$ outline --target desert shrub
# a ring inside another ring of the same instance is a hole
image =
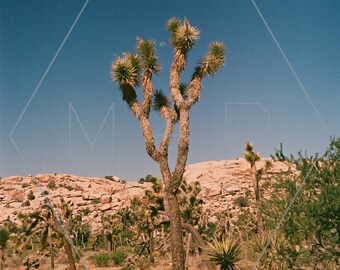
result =
[[[64,184],[63,187],[70,191],[74,190],[74,187],[70,186],[72,185]]]
[[[86,217],[90,212],[90,211],[88,207],[87,207],[83,209],[83,213]]]
[[[152,262],[150,258],[148,257],[141,256],[136,259],[136,264],[139,269],[144,270],[150,269],[151,265],[152,267]]]
[[[18,216],[19,219],[25,219],[23,218],[27,217],[27,215],[20,212],[17,216]]]
[[[9,233],[6,228],[0,228],[0,249],[5,249],[7,242],[9,238]]]
[[[55,181],[50,181],[47,185],[47,186],[50,190],[54,190],[56,188],[56,184]]]
[[[30,206],[30,202],[31,201],[27,200],[23,203],[22,202],[22,207],[26,207]]]
[[[247,198],[242,196],[237,198],[234,200],[234,202],[235,204],[242,208],[245,207],[247,207],[249,205],[248,202]]]
[[[152,175],[148,174],[145,178],[139,178],[141,179],[137,182],[141,184],[142,184],[146,182],[151,183],[156,183],[158,181],[157,177],[156,177]]]
[[[110,255],[107,253],[100,253],[90,256],[90,260],[94,262],[96,266],[101,267],[108,267],[111,260]]]
[[[110,176],[105,176],[105,180],[106,179],[113,181],[114,181],[113,176],[109,175]]]
[[[111,255],[111,258],[115,265],[121,265],[123,261],[127,258],[127,254],[122,250],[118,250],[114,251]]]
[[[25,188],[29,186],[29,183],[24,183],[20,186],[23,188]]]
[[[27,197],[29,201],[30,200],[34,200],[35,198],[35,196],[32,190],[31,189]]]

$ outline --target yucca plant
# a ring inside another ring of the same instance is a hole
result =
[[[221,270],[233,270],[237,269],[237,262],[241,260],[241,242],[239,238],[231,237],[231,236],[221,241],[214,239],[213,242],[207,244],[206,251],[206,259],[216,265],[220,267]]]

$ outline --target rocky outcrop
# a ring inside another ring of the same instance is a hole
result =
[[[60,205],[62,201],[71,207],[73,212],[86,214],[86,219],[93,228],[99,225],[102,213],[113,213],[128,203],[129,199],[135,196],[142,196],[147,188],[151,188],[151,185],[147,183],[141,184],[134,182],[121,182],[118,176],[111,179],[88,177],[83,177],[66,174],[39,174],[35,178],[30,176],[25,177],[21,176],[13,176],[0,179],[0,225],[8,219],[16,223],[21,223],[18,217],[18,213],[27,214],[40,210],[47,197],[54,206]],[[243,159],[236,160],[208,161],[187,166],[184,177],[190,184],[199,180],[201,187],[201,191],[198,196],[205,201],[204,207],[210,211],[212,221],[221,213],[228,211],[233,214],[233,217],[237,217],[240,207],[235,204],[235,200],[240,197],[245,197],[247,192],[252,191],[251,184],[250,165]],[[288,167],[287,163],[276,162],[270,172],[287,171]],[[261,159],[257,164],[258,169],[264,166],[265,159]]]

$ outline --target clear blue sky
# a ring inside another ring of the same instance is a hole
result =
[[[218,40],[224,42],[228,50],[226,67],[213,78],[205,79],[201,100],[191,111],[191,139],[188,163],[236,158],[242,156],[244,144],[248,139],[263,156],[269,156],[282,141],[285,152],[295,154],[300,150],[310,153],[323,152],[331,135],[340,136],[340,2],[336,0],[255,1],[307,92],[302,89],[250,0],[230,1],[225,0],[209,1],[158,1],[154,0],[134,1],[89,1],[41,85],[37,87],[44,74],[84,4],[86,0],[30,1],[2,0],[0,5],[1,13],[0,31],[1,103],[1,176],[44,173],[69,173],[90,176],[116,175],[129,180],[135,180],[149,173],[159,175],[157,166],[146,154],[138,123],[122,100],[117,86],[110,79],[110,67],[114,54],[135,50],[135,35],[155,40],[163,71],[154,83],[156,88],[167,90],[169,68],[172,58],[168,33],[163,29],[167,20],[172,17],[186,18],[201,30],[201,38],[189,57],[188,71],[183,77],[188,78],[197,59],[203,56],[210,41]],[[163,131],[163,124],[157,115],[153,113],[154,131],[158,141]],[[176,148],[172,148],[170,157],[172,166]],[[172,147],[176,146],[176,136]]]

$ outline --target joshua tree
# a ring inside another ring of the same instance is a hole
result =
[[[181,217],[178,200],[176,194],[181,183],[187,160],[189,148],[189,139],[190,131],[189,112],[191,108],[199,99],[201,91],[201,83],[203,78],[217,73],[224,66],[225,52],[224,44],[217,42],[210,43],[208,53],[198,62],[188,85],[181,83],[181,74],[186,67],[187,54],[194,46],[199,37],[199,30],[191,25],[187,19],[182,22],[177,17],[168,20],[166,27],[170,34],[173,53],[173,60],[170,70],[169,90],[171,98],[166,96],[162,91],[155,90],[153,84],[153,75],[159,75],[160,67],[153,40],[143,40],[137,36],[137,53],[124,53],[120,56],[116,56],[112,64],[111,77],[119,86],[122,92],[124,101],[126,101],[132,112],[139,122],[144,139],[146,151],[151,158],[158,163],[164,183],[167,208],[167,213],[169,217],[171,230],[171,242],[172,264],[173,269],[179,270],[184,269],[185,259],[181,227]],[[152,128],[149,117],[151,108],[159,112],[166,125],[163,138],[158,148],[156,147]],[[179,121],[180,128],[180,137],[178,145],[177,161],[174,170],[170,169],[168,161],[168,150],[170,141],[174,131],[174,126]],[[136,88],[140,86],[143,98],[138,101]]]
[[[256,217],[257,221],[257,228],[260,233],[262,232],[263,228],[262,219],[259,207],[260,201],[260,188],[259,183],[262,177],[263,171],[263,169],[261,169],[257,170],[256,165],[256,161],[260,161],[260,155],[257,153],[253,152],[253,145],[249,142],[247,142],[245,146],[244,158],[247,160],[250,165],[251,169],[252,179],[252,183],[254,190],[256,203],[257,213]],[[266,163],[266,167],[265,170],[270,167],[269,163]]]

